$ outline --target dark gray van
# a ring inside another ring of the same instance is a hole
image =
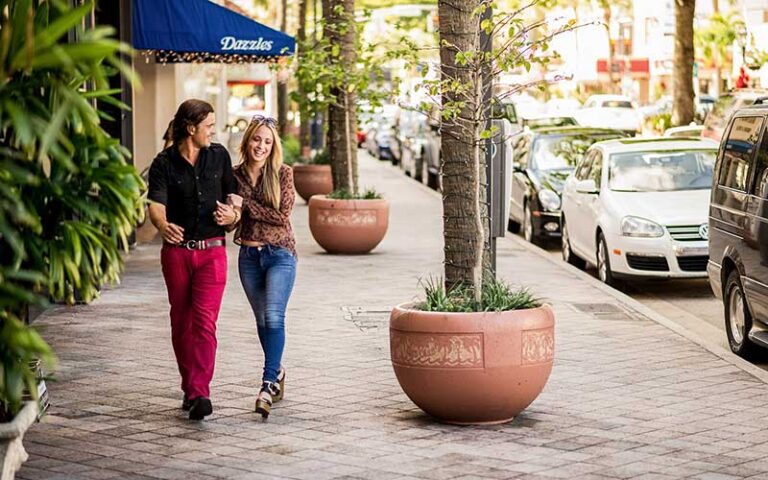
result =
[[[758,99],[754,106],[740,109],[733,114],[724,131],[715,167],[709,213],[709,254],[708,273],[711,286],[716,296],[724,301],[725,328],[731,350],[738,355],[748,357],[757,346],[768,347],[768,130],[768,97]]]

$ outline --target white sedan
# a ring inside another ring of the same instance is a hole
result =
[[[587,263],[597,266],[600,281],[615,285],[621,277],[692,278],[705,277],[708,258],[708,206],[713,170],[718,144],[706,139],[655,138],[651,139],[620,139],[594,143],[564,185],[562,197],[562,253],[564,260],[581,268]]]
[[[581,109],[573,112],[579,125],[598,128],[608,128],[625,131],[632,134],[642,132],[642,116],[635,106],[631,99],[625,96],[600,94],[590,96]]]

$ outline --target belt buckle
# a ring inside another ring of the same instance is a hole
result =
[[[198,245],[198,241],[194,240],[189,240],[183,244],[189,250],[194,250],[200,248]]]

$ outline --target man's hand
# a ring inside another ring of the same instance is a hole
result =
[[[184,236],[183,238],[184,229],[177,225],[167,222],[160,229],[160,233],[165,241],[172,244],[179,244],[183,242]]]
[[[222,203],[217,200],[217,208],[214,214],[214,218],[217,225],[224,226],[230,225],[234,223],[237,217],[236,216],[233,206]]]

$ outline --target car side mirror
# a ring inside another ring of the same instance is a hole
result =
[[[440,127],[439,123],[429,123],[429,127],[431,131],[435,132],[439,132],[440,128]]]
[[[598,194],[599,190],[597,187],[596,182],[592,179],[582,180],[577,182],[575,186],[577,193],[588,194]]]

